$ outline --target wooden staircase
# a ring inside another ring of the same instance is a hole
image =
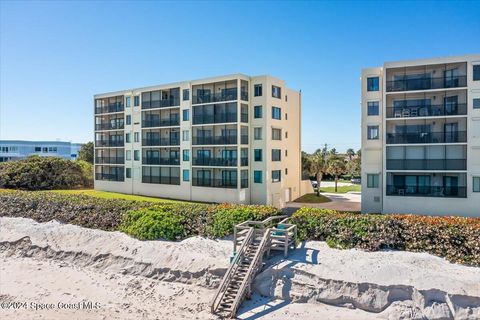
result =
[[[285,223],[285,216],[271,217],[261,222],[253,221],[247,221],[235,226],[234,243],[234,256],[229,268],[224,276],[211,305],[211,312],[227,317],[233,318],[245,297],[249,298],[251,294],[251,284],[263,265],[263,257],[265,253],[269,254],[271,249],[275,250],[279,248],[287,254],[288,248],[295,244],[296,232],[296,226]],[[275,227],[269,227],[273,220],[284,219]],[[239,246],[238,252],[235,250]]]

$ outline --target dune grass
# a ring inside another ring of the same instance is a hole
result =
[[[322,195],[318,196],[317,195],[316,193],[309,193],[311,194],[306,194],[299,198],[294,201],[294,202],[301,203],[322,203],[331,202],[331,200],[327,197]]]
[[[186,201],[159,198],[144,196],[135,195],[112,192],[102,191],[90,189],[83,189],[81,190],[61,190],[41,191],[44,192],[52,192],[62,194],[83,195],[105,199],[119,199],[135,201],[153,202],[166,203],[178,203]]]

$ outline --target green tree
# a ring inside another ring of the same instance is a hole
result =
[[[334,176],[335,178],[335,192],[337,192],[338,177],[346,172],[346,168],[344,159],[343,159],[337,155],[331,155],[328,160],[327,162],[327,166],[326,171],[327,173]]]
[[[318,149],[309,157],[311,162],[309,173],[316,176],[317,182],[317,195],[320,195],[320,188],[321,182],[323,178],[323,174],[325,174],[327,170],[327,160],[328,152],[326,147],[322,148],[324,149]]]
[[[361,175],[361,159],[360,157],[356,157],[346,163],[346,171],[353,179],[353,177],[357,177]]]
[[[94,162],[94,146],[93,142],[89,142],[87,143],[82,145],[78,153],[78,155],[77,159],[85,161],[91,164],[95,163]]]
[[[356,155],[355,151],[351,148],[349,148],[348,150],[347,148],[346,154],[349,160],[352,160],[355,155]]]

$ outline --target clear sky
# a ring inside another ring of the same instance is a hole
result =
[[[302,129],[302,149],[310,152],[326,143],[340,151],[360,148],[360,73],[362,68],[380,65],[388,61],[480,53],[480,2],[280,2],[211,2],[97,1],[93,2],[55,1],[3,1],[0,6],[0,139],[63,140],[78,142],[93,140],[93,94],[98,93],[239,72],[251,75],[269,74],[286,80],[288,86],[303,92]]]

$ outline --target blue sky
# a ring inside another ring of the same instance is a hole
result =
[[[312,151],[326,143],[340,151],[360,147],[360,73],[362,68],[380,65],[385,61],[480,53],[480,2],[220,2],[139,2],[0,1],[0,139],[66,140],[81,142],[93,140],[93,94],[98,93],[238,72],[253,75],[268,74],[285,79],[288,86],[303,92],[302,127],[302,150]]]

